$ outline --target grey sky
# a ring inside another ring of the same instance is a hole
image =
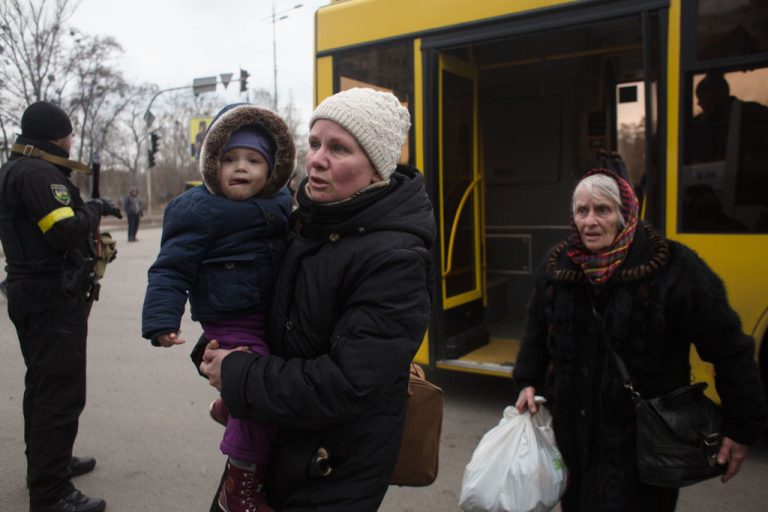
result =
[[[273,36],[271,18],[273,2],[268,0],[81,0],[78,10],[70,21],[72,25],[89,34],[112,35],[122,45],[125,53],[118,64],[128,79],[138,83],[149,82],[167,88],[191,84],[193,78],[231,73],[237,78],[241,67],[250,73],[249,88],[273,89]],[[328,4],[328,0],[274,0],[275,12],[287,11],[288,17],[276,23],[278,99],[282,105],[291,97],[301,110],[304,121],[308,120],[312,107],[313,60],[314,44],[314,14],[318,7]],[[238,98],[239,85],[231,83],[226,92],[219,85],[219,92],[234,100]],[[295,10],[291,8],[300,3],[304,6]]]

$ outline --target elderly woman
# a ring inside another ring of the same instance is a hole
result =
[[[633,403],[623,386],[615,361],[607,355],[603,336],[626,363],[636,389],[646,398],[657,397],[690,382],[689,350],[692,343],[703,359],[715,364],[717,389],[723,401],[723,442],[717,460],[728,464],[723,483],[736,474],[747,453],[746,445],[754,442],[766,418],[766,406],[754,357],[753,341],[742,332],[739,318],[729,305],[722,282],[692,250],[667,239],[638,218],[638,203],[630,184],[610,171],[597,169],[587,173],[576,186],[572,201],[572,231],[570,239],[552,250],[536,278],[526,329],[514,376],[521,389],[516,408],[536,412],[534,395],[537,391],[549,397],[556,438],[572,477],[561,503],[564,511],[636,510],[674,511],[679,489],[650,486],[637,480],[635,442],[636,433]]]
[[[409,365],[424,336],[431,310],[431,247],[435,234],[434,216],[419,171],[397,164],[410,124],[409,113],[392,94],[356,88],[329,97],[318,106],[310,120],[308,176],[297,189],[299,233],[290,245],[273,300],[268,341],[273,354],[269,356],[221,350],[212,341],[199,368],[219,390],[232,416],[270,422],[278,427],[278,438],[266,490],[270,505],[281,511],[375,511],[382,501],[398,454],[406,405]]]

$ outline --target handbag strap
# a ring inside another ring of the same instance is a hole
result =
[[[630,396],[634,403],[638,403],[642,398],[639,392],[635,390],[626,366],[623,360],[610,344],[604,329],[603,318],[597,310],[590,294],[592,312],[598,326],[599,334],[607,351],[611,355],[617,366],[622,382],[624,388],[628,390]]]

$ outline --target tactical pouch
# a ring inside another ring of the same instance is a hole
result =
[[[95,262],[94,271],[96,275],[99,279],[103,278],[106,270],[107,264],[113,262],[117,255],[116,242],[111,236],[110,232],[101,232],[99,239],[99,255]]]

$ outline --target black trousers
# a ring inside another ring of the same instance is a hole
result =
[[[136,239],[136,235],[139,227],[140,219],[139,214],[127,213],[128,227],[128,240],[131,241]]]
[[[31,506],[43,506],[54,502],[74,490],[69,469],[73,447],[78,429],[78,421],[85,404],[86,388],[86,342],[89,305],[83,296],[65,297],[61,291],[59,280],[43,280],[25,279],[8,282],[8,305],[9,315],[16,328],[23,357],[27,368],[23,406],[28,481]]]

